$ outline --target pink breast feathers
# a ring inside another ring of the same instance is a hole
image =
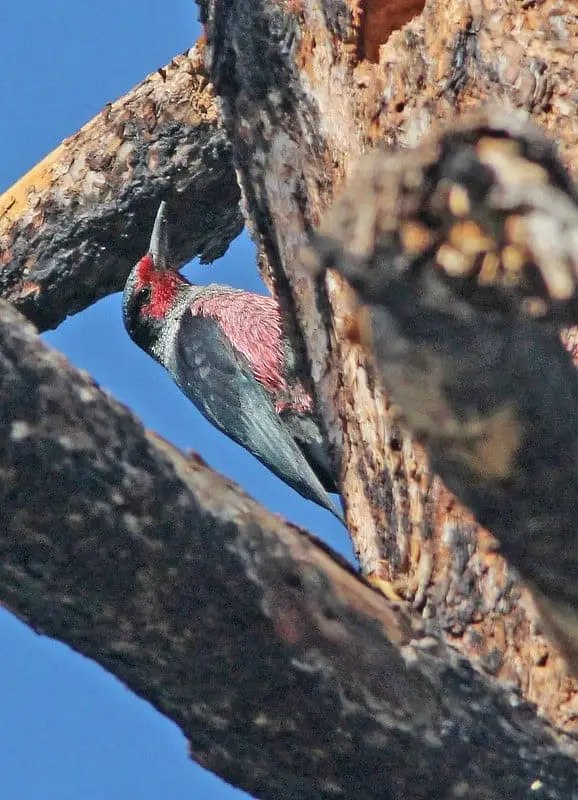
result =
[[[283,329],[278,305],[273,298],[245,292],[233,292],[202,296],[192,304],[191,309],[194,314],[211,317],[218,321],[224,333],[235,347],[247,360],[254,376],[272,397],[275,402],[278,413],[288,407],[297,407],[299,411],[309,409],[312,403],[311,399],[302,386],[296,387],[288,386],[284,375],[285,369],[285,361],[282,343]]]

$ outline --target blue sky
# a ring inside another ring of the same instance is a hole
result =
[[[3,690],[0,711],[0,754],[1,796],[7,800],[121,800],[131,797],[148,800],[231,799],[245,797],[187,759],[186,744],[179,730],[100,668],[56,642],[34,634],[7,613],[0,610],[0,684]],[[198,38],[197,10],[191,0],[144,4],[139,0],[102,0],[98,3],[84,3],[77,0],[29,0],[19,3],[5,0],[0,7],[0,144],[0,193],[95,114],[172,57],[188,48]],[[134,411],[150,427],[182,447],[196,450],[215,468],[234,479],[268,507],[309,528],[349,558],[351,552],[345,531],[330,515],[293,493],[246,453],[213,430],[178,391],[162,370],[132,344],[123,330],[118,294],[69,320],[45,338]],[[224,258],[213,266],[188,265],[186,273],[199,284],[215,281],[264,292],[256,272],[254,248],[244,234],[235,241]]]

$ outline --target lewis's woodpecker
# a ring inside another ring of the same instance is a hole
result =
[[[164,201],[159,208],[154,225],[148,252],[131,271],[124,290],[123,311],[125,327],[135,343],[162,365],[183,392],[215,427],[249,451],[274,473],[300,494],[343,518],[326,493],[337,491],[322,433],[314,414],[313,401],[299,375],[299,359],[284,333],[279,307],[274,299],[225,286],[213,284],[205,286],[190,284],[169,262],[166,210]]]

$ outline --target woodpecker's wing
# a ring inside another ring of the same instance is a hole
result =
[[[325,489],[333,494],[338,492],[336,480],[328,455],[326,445],[318,422],[311,413],[303,413],[290,408],[281,412],[280,418]]]
[[[253,376],[245,357],[234,348],[214,319],[194,315],[188,310],[183,316],[173,351],[174,364],[168,365],[179,387],[212,424],[259,459],[268,468],[300,494],[329,510],[343,522],[342,516],[332,502],[283,422],[276,413],[272,403],[265,391]]]

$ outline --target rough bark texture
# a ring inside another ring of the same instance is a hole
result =
[[[350,528],[363,568],[410,602],[392,607],[314,540],[264,511],[236,488],[143,430],[131,415],[42,345],[14,312],[2,306],[0,322],[0,531],[0,599],[25,621],[98,661],[183,728],[196,760],[256,796],[276,798],[575,797],[578,778],[576,741],[546,724],[525,701],[535,701],[541,714],[561,727],[576,728],[578,699],[564,660],[541,635],[529,594],[501,556],[494,536],[483,531],[431,473],[419,447],[399,429],[395,410],[374,379],[355,334],[360,325],[351,292],[339,275],[329,274],[323,293],[296,267],[307,230],[318,224],[336,189],[364,150],[378,141],[401,147],[413,146],[432,124],[489,99],[528,109],[556,140],[571,171],[578,156],[576,46],[578,20],[571,3],[482,0],[377,1],[313,0],[202,0],[209,48],[206,71],[199,64],[200,52],[174,61],[56,150],[0,200],[0,291],[41,327],[48,327],[118,287],[145,245],[159,198],[170,198],[182,261],[198,252],[207,260],[221,252],[241,226],[233,166],[239,171],[264,274],[307,346],[321,409],[341,472]],[[227,137],[220,128],[208,75],[220,97]],[[485,675],[475,671],[449,645],[456,645]],[[568,346],[575,349],[576,331],[569,331]]]
[[[370,325],[361,309],[358,328],[363,343],[374,355],[385,385],[401,408],[400,419],[429,450],[435,471],[498,538],[503,552],[540,593],[540,606],[548,606],[547,620],[555,629],[574,670],[578,674],[578,546],[576,538],[578,423],[578,372],[558,333],[562,321],[577,320],[578,238],[578,194],[547,144],[531,127],[495,110],[462,122],[405,155],[379,150],[364,158],[355,177],[325,219],[311,251],[324,267],[333,266],[348,279],[369,311]]]
[[[187,54],[175,58],[168,66],[152,74],[127,95],[108,105],[99,115],[63,143],[0,197],[0,292],[41,329],[50,328],[104,296],[122,289],[128,272],[146,250],[154,217],[161,199],[169,201],[172,227],[171,235],[176,263],[180,265],[198,255],[205,263],[221,256],[242,227],[238,188],[227,138],[220,125],[215,99],[202,64],[203,47],[199,45]]]
[[[578,85],[574,63],[578,22],[571,2],[530,3],[429,0],[421,13],[417,3],[408,10],[406,26],[390,34],[389,26],[369,23],[377,8],[397,13],[402,4],[309,1],[287,4],[233,0],[203,0],[210,72],[222,105],[225,126],[231,139],[257,243],[263,255],[263,275],[276,289],[289,313],[297,318],[312,364],[318,397],[337,457],[342,454],[342,485],[349,527],[364,571],[381,579],[421,611],[432,627],[466,654],[480,658],[490,673],[515,682],[558,725],[576,728],[578,698],[563,659],[542,635],[529,595],[497,551],[495,539],[480,528],[431,473],[420,448],[401,432],[389,403],[365,367],[364,351],[352,342],[353,309],[349,292],[337,276],[330,275],[322,298],[297,268],[305,231],[317,225],[334,192],[363,151],[378,142],[398,147],[414,146],[435,121],[444,121],[487,100],[529,111],[557,142],[571,171],[578,159],[578,132],[575,127]],[[371,47],[363,38],[373,30]]]
[[[232,484],[143,429],[130,413],[41,343],[34,330],[4,302],[0,306],[0,528],[0,601],[40,632],[50,633],[99,663],[182,727],[195,758],[230,782],[262,798],[487,798],[523,797],[533,788],[544,798],[571,798],[578,781],[575,742],[552,731],[515,692],[477,674],[467,662],[424,633],[420,619],[393,607],[311,537],[262,509]]]

